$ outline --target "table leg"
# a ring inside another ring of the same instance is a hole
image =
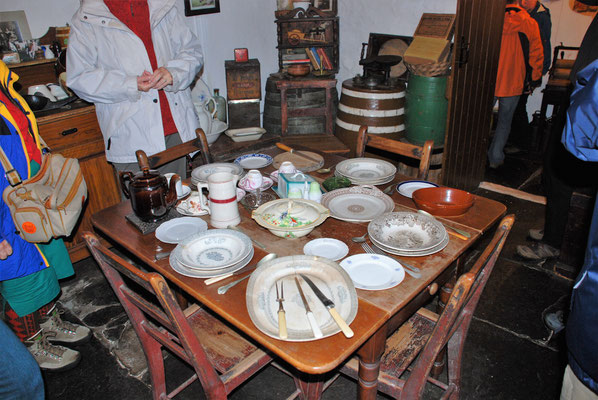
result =
[[[299,397],[301,400],[305,400],[320,399],[323,391],[324,383],[322,376],[316,375],[301,374],[301,376],[294,376],[293,378],[295,382],[296,387],[300,390]]]
[[[384,326],[375,333],[357,352],[359,359],[359,370],[358,374],[359,378],[358,395],[358,399],[365,399],[372,400],[376,399],[377,393],[378,377],[380,366],[381,357],[384,351],[387,336],[386,327]]]

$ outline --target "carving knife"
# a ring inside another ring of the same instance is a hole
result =
[[[322,160],[317,159],[310,156],[294,149],[282,143],[278,142],[275,145],[281,149],[309,160],[318,164],[322,162]]]
[[[350,327],[348,325],[336,311],[334,302],[324,295],[311,279],[303,274],[299,274],[311,288],[314,293],[318,298],[326,307],[334,320],[344,334],[347,338],[351,338],[354,334]]]
[[[323,335],[312,312],[302,289],[299,280],[295,275],[295,282],[297,286],[300,296],[303,302],[308,320],[315,338],[322,338]]]

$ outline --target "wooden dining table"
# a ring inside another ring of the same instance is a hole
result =
[[[450,284],[456,277],[460,258],[505,214],[506,207],[499,202],[476,195],[474,205],[462,216],[438,219],[445,225],[457,227],[470,233],[471,237],[466,240],[450,235],[449,244],[442,250],[432,255],[413,257],[392,256],[420,268],[422,277],[417,279],[407,275],[400,284],[389,289],[376,291],[356,289],[358,300],[358,311],[350,326],[354,333],[353,337],[347,338],[341,332],[319,340],[296,342],[285,341],[271,337],[261,332],[251,319],[245,301],[247,279],[222,295],[217,294],[217,287],[237,279],[239,275],[231,277],[209,286],[201,279],[183,276],[171,269],[168,258],[156,260],[156,253],[174,249],[175,245],[163,243],[152,233],[144,235],[124,217],[132,213],[130,202],[125,201],[94,214],[92,220],[95,229],[113,244],[133,254],[150,269],[159,272],[174,286],[217,314],[292,370],[295,380],[302,392],[301,397],[307,399],[319,399],[325,384],[334,370],[354,354],[360,357],[358,399],[376,399],[377,378],[386,338],[438,292],[450,293]],[[254,264],[268,253],[276,253],[279,257],[302,254],[305,243],[318,238],[336,238],[347,244],[350,255],[364,253],[360,245],[351,241],[351,237],[360,236],[367,232],[367,222],[352,223],[330,217],[305,237],[290,239],[275,236],[252,219],[250,211],[239,205],[241,222],[237,227],[266,248],[254,247],[255,253],[250,265]],[[334,166],[345,158],[334,155],[322,154],[329,172],[309,172],[316,180],[321,181],[333,174]],[[395,192],[391,196],[395,203],[395,211],[416,211],[412,199]],[[274,147],[261,152],[274,156],[283,152]],[[392,184],[412,178],[397,175]],[[276,169],[271,165],[261,170],[264,175]],[[209,216],[201,216],[205,220],[209,222]],[[380,187],[385,189],[390,182]]]

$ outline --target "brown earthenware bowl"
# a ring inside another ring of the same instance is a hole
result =
[[[474,197],[471,193],[457,189],[445,187],[420,188],[414,192],[412,196],[417,208],[424,210],[435,216],[458,216],[467,212],[473,205],[474,201]]]
[[[288,74],[294,76],[303,76],[308,75],[311,69],[309,64],[296,64],[294,65],[290,65],[287,70]]]

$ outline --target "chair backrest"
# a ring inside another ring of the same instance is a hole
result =
[[[460,382],[460,367],[463,348],[472,317],[481,295],[488,280],[514,222],[514,215],[509,215],[503,218],[492,239],[469,272],[460,276],[447,303],[443,312],[437,322],[425,346],[421,352],[401,393],[401,399],[420,399],[435,359],[446,346],[449,353],[449,386],[443,398],[449,398],[452,392],[459,391],[454,382]]]
[[[145,154],[141,149],[136,152],[138,160],[141,160],[144,156],[150,169],[154,169],[177,159],[199,151],[202,157],[203,164],[207,164],[212,162],[212,157],[209,148],[208,142],[204,132],[200,127],[196,131],[196,138],[172,147],[148,157]],[[140,161],[141,165],[144,161]]]
[[[427,179],[430,166],[432,147],[433,149],[433,140],[427,140],[422,147],[412,144],[380,136],[367,133],[367,126],[361,126],[358,133],[356,148],[355,152],[357,157],[363,157],[364,155],[366,146],[377,148],[385,151],[420,160],[417,179]]]
[[[191,327],[164,278],[159,273],[146,273],[126,261],[101,244],[96,235],[84,231],[83,236],[91,253],[99,265],[124,308],[142,344],[149,366],[154,394],[165,393],[164,369],[161,346],[166,347],[193,367],[204,389],[211,390],[225,398],[226,390],[216,371],[210,362],[205,351]],[[132,287],[124,280],[123,276],[135,282],[141,288],[145,289],[143,294],[139,293],[137,286]],[[195,379],[190,379],[185,382],[170,395],[180,391]],[[148,293],[154,298],[148,301]]]

